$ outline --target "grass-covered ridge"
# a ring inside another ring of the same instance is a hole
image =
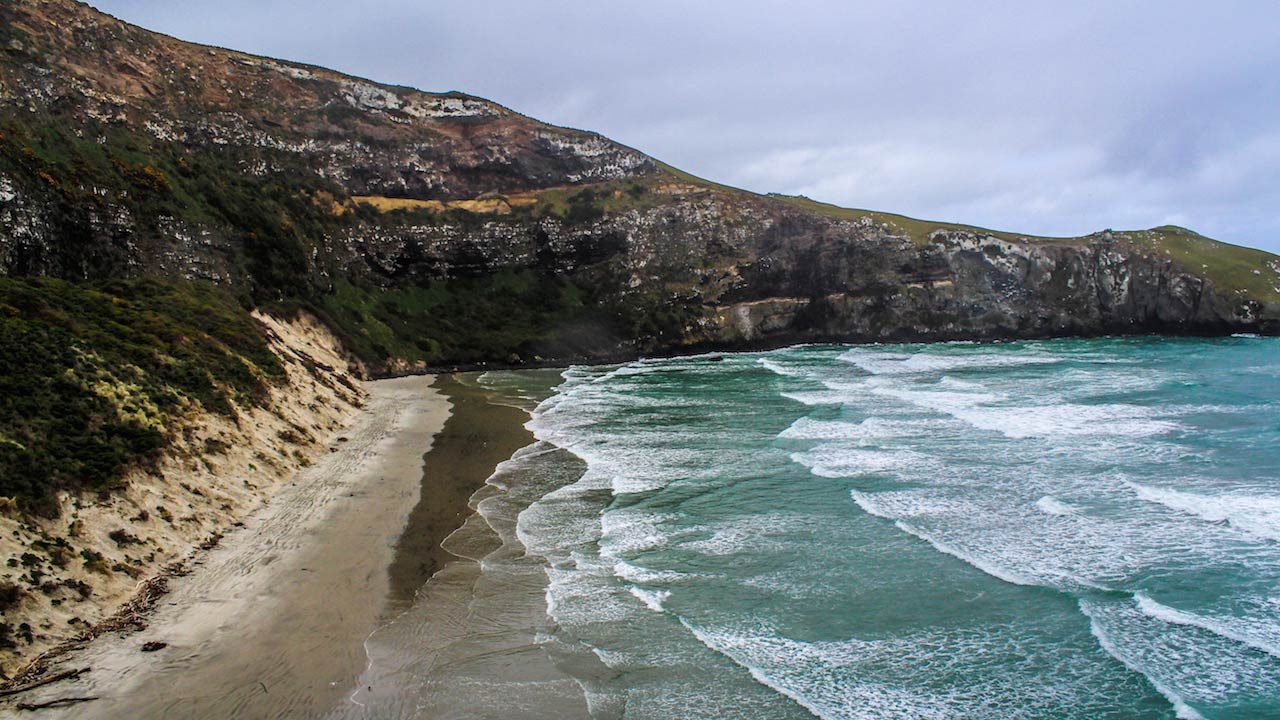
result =
[[[1148,230],[1118,233],[1140,249],[1161,253],[1190,272],[1206,276],[1221,290],[1246,292],[1255,299],[1264,302],[1280,302],[1280,257],[1262,250],[1234,245],[1211,239],[1187,229],[1175,226],[1162,226]]]
[[[205,283],[139,280],[79,285],[55,280],[0,279],[0,496],[11,498],[28,511],[47,513],[55,511],[55,494],[61,490],[103,490],[115,486],[130,468],[151,462],[169,442],[179,418],[197,408],[231,416],[237,407],[266,403],[269,383],[284,373],[259,326],[231,296]]]
[[[518,193],[491,193],[475,198],[445,201],[379,196],[351,196],[352,207],[366,206],[384,214],[433,223],[442,222],[474,223],[497,215],[508,221],[535,221],[550,218],[569,224],[578,224],[629,211],[653,208],[672,201],[662,186],[671,179],[661,175],[640,178],[608,181],[579,186],[570,185]]]
[[[1206,276],[1221,290],[1240,291],[1261,302],[1280,302],[1280,257],[1262,250],[1235,245],[1212,239],[1182,227],[1162,226],[1145,230],[1109,231],[1112,238],[1139,251],[1166,256],[1189,273]],[[957,223],[923,220],[886,212],[846,208],[801,196],[771,195],[775,199],[795,207],[838,219],[856,221],[866,218],[877,224],[883,224],[907,236],[919,247],[927,244],[932,233],[940,229],[978,234],[1010,241],[1080,244],[1086,243],[1090,237],[1055,237],[1013,233]]]
[[[868,217],[873,223],[887,225],[895,231],[910,237],[917,246],[928,244],[930,234],[939,229],[974,233],[996,237],[1004,240],[1069,241],[1078,240],[1078,238],[1062,238],[1028,235],[1004,231],[1000,231],[957,223],[923,220],[888,212],[846,208],[832,204],[813,200],[804,196],[772,195],[771,196],[792,206],[830,217],[855,221]]]

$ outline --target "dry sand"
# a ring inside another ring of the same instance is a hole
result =
[[[285,370],[285,380],[272,385],[270,402],[264,407],[241,408],[233,419],[191,407],[168,428],[173,444],[155,470],[135,469],[119,490],[109,493],[60,494],[60,513],[51,519],[0,513],[0,560],[0,581],[15,583],[29,590],[18,606],[7,608],[1,619],[15,626],[26,622],[35,630],[31,643],[0,650],[0,666],[11,674],[42,652],[79,636],[119,610],[135,593],[140,581],[185,558],[210,536],[223,531],[256,510],[304,466],[328,454],[330,440],[359,414],[364,392],[349,371],[337,339],[314,318],[304,315],[289,319],[256,314]],[[21,558],[33,559],[41,580],[32,583]]]
[[[368,404],[334,449],[276,492],[272,500],[199,560],[191,575],[175,579],[142,633],[101,636],[87,648],[64,659],[58,668],[92,667],[84,676],[22,694],[26,703],[60,698],[95,696],[95,701],[41,712],[45,718],[305,718],[324,714],[347,696],[366,664],[363,642],[385,609],[396,542],[419,498],[424,456],[449,414],[449,403],[424,376],[367,383]],[[142,653],[141,644],[150,641],[169,643],[162,651]],[[9,704],[0,713],[16,713]]]

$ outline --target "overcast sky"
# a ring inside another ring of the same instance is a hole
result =
[[[653,0],[357,0],[96,0],[95,5],[123,19],[190,40],[322,65],[373,79],[436,91],[461,89],[556,124],[595,130],[695,174],[752,190],[801,194],[834,203],[1040,234],[1080,234],[1108,227],[1126,229],[1178,223],[1223,240],[1280,251],[1280,4],[1273,0],[1235,1],[852,0],[733,1]]]

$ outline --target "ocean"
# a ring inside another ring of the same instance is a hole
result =
[[[446,545],[461,558],[427,584],[413,610],[370,638],[370,689],[352,698],[373,715],[391,710],[431,717],[760,718],[1187,718],[1280,719],[1280,340],[1237,336],[1223,339],[1103,339],[867,346],[803,346],[768,352],[639,361],[619,366],[570,368],[549,383],[545,373],[490,372],[478,380],[529,410],[536,442],[503,464],[472,502],[478,512]]]

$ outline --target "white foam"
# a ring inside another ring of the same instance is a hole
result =
[[[925,696],[920,693],[871,681],[854,685],[833,683],[827,680],[830,671],[878,654],[879,644],[852,640],[842,643],[806,643],[778,637],[762,636],[751,637],[701,628],[681,617],[681,622],[700,642],[746,669],[756,682],[792,700],[822,720],[881,720],[888,718],[939,720],[958,717],[955,709],[944,698]]]
[[[642,602],[647,607],[652,611],[660,613],[665,611],[664,603],[670,596],[672,592],[665,590],[648,590],[633,586],[628,587],[630,593]]]
[[[1224,523],[1260,538],[1280,541],[1280,497],[1269,495],[1235,494],[1209,495],[1145,485],[1125,480],[1126,484],[1143,500],[1154,503],[1216,523]]]
[[[665,365],[653,363],[635,362],[620,367],[592,379],[591,383],[602,383],[616,379],[659,372],[669,369]]]
[[[1080,608],[1091,620],[1095,635],[1104,649],[1132,669],[1143,674],[1172,702],[1188,710],[1190,704],[1218,706],[1234,704],[1246,698],[1280,698],[1280,665],[1276,657],[1225,637],[1199,623],[1170,623],[1169,618],[1188,620],[1184,611],[1147,606],[1156,613],[1148,614],[1135,602],[1097,596],[1080,599]]]
[[[635,616],[637,609],[621,589],[600,581],[600,575],[590,569],[549,567],[545,568],[549,582],[546,594],[548,615],[563,625],[590,623],[625,621]]]
[[[606,511],[598,518],[601,530],[600,543],[602,555],[612,558],[618,558],[624,555],[647,551],[666,545],[668,541],[668,537],[661,528],[662,523],[669,521],[669,517],[662,514],[629,508]]]
[[[806,374],[802,371],[784,365],[774,360],[767,358],[758,358],[757,364],[780,376],[793,377],[804,377]]]
[[[1071,591],[1085,588],[1107,590],[1107,585],[1086,575],[1099,569],[1085,563],[1091,556],[1087,549],[1084,555],[1061,554],[1059,545],[1041,543],[1040,538],[986,534],[981,527],[952,524],[956,518],[995,518],[979,505],[964,499],[930,495],[927,490],[911,489],[870,493],[853,490],[851,496],[861,509],[874,516],[893,521],[897,528],[928,543],[938,551],[956,558],[1000,580],[1016,585],[1050,587]],[[924,527],[938,524],[951,530]],[[979,520],[979,526],[988,524]]]
[[[690,577],[688,573],[666,570],[655,570],[638,566],[622,560],[617,560],[614,565],[614,575],[629,582],[641,584],[651,584],[678,581]]]
[[[1041,584],[1034,579],[1021,574],[999,566],[977,555],[958,549],[940,541],[931,535],[905,522],[899,520],[894,523],[901,530],[927,542],[940,552],[956,558],[974,567],[991,576],[1008,583],[1023,586],[1036,586]]]
[[[906,375],[938,373],[954,370],[968,370],[1054,364],[1061,362],[1062,358],[1039,354],[1016,354],[981,352],[963,352],[955,354],[943,355],[926,352],[906,353],[877,351],[855,348],[839,356],[838,360],[852,364],[873,375]]]
[[[930,458],[909,450],[895,450],[823,445],[806,452],[791,453],[790,457],[795,462],[808,468],[814,476],[830,478],[845,478],[876,474],[892,474],[907,469],[918,469],[935,464]]]
[[[1021,406],[1007,404],[1007,397],[991,393],[920,390],[898,385],[873,387],[872,393],[905,401],[920,407],[947,414],[980,429],[997,432],[1011,439],[1023,439],[1043,437],[1103,435],[1109,436],[1146,437],[1167,433],[1179,428],[1178,423],[1159,417],[1162,410],[1127,404],[1088,405],[1069,403]]]
[[[1134,599],[1138,607],[1144,614],[1167,623],[1201,628],[1215,634],[1280,658],[1280,628],[1265,622],[1261,623],[1244,618],[1212,618],[1176,609],[1159,603],[1143,592],[1137,592]]]
[[[711,556],[723,556],[745,551],[762,551],[775,550],[783,546],[779,537],[795,528],[797,520],[796,516],[782,513],[773,513],[717,523],[703,528],[711,533],[709,537],[699,538],[678,538],[679,546],[683,549]]]
[[[683,617],[679,620],[698,641],[747,670],[758,683],[788,697],[822,720],[1032,720],[1051,717],[1096,717],[1114,710],[1098,694],[1140,686],[1126,679],[1117,687],[1114,669],[1103,663],[1072,667],[1068,662],[1049,675],[1009,661],[1008,657],[1052,656],[1062,650],[1048,637],[1039,644],[1023,633],[1000,627],[943,629],[936,626],[896,635],[813,641],[792,639],[770,627],[702,624]]]
[[[974,506],[965,500],[941,495],[930,494],[927,490],[915,489],[905,489],[869,493],[852,489],[851,495],[857,504],[869,513],[879,517],[898,520],[899,519],[934,516],[963,516],[974,511]]]
[[[1099,621],[1086,602],[1082,599],[1080,605],[1082,611],[1089,618],[1091,633],[1105,652],[1114,657],[1127,667],[1130,671],[1143,675],[1162,696],[1172,705],[1179,720],[1204,720],[1204,716],[1188,705],[1181,696],[1159,680],[1153,677],[1142,667],[1120,650],[1103,629]]]
[[[842,405],[849,399],[845,393],[830,391],[807,391],[791,392],[780,392],[782,397],[796,401],[808,406],[837,405]]]
[[[982,384],[958,379],[951,376],[944,376],[938,381],[937,385],[944,388],[971,392],[976,391],[982,391],[986,388]]]
[[[1073,506],[1063,502],[1052,496],[1045,496],[1036,501],[1036,507],[1043,512],[1050,515],[1059,516],[1064,516],[1077,514],[1078,510]]]
[[[825,441],[846,441],[865,445],[873,442],[898,439],[909,440],[938,432],[949,421],[933,420],[927,418],[895,419],[873,416],[856,423],[839,420],[821,420],[805,417],[798,419],[776,437],[783,439],[791,439]],[[832,444],[829,449],[839,449],[839,444]]]

